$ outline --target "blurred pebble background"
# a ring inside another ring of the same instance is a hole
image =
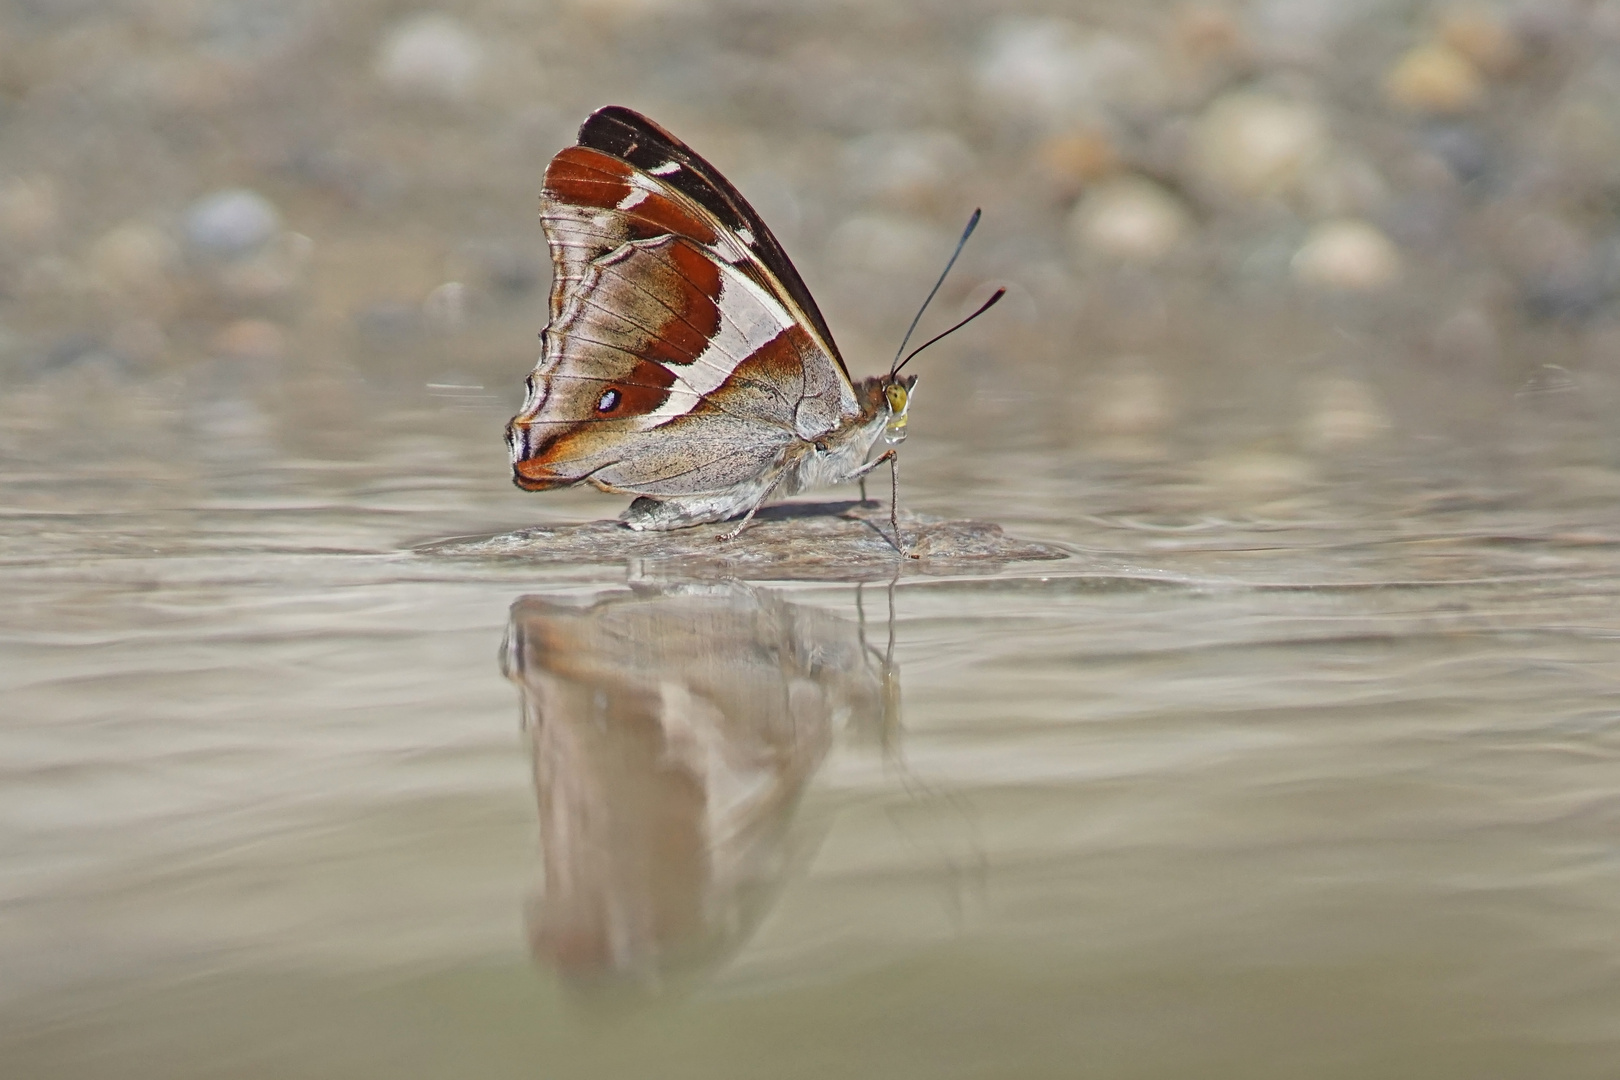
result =
[[[387,416],[445,415],[501,481],[500,425],[518,401],[544,319],[549,264],[534,212],[543,167],[593,107],[618,102],[644,110],[721,167],[762,212],[805,274],[858,375],[881,369],[970,209],[982,204],[987,219],[935,318],[942,322],[1005,283],[1011,302],[927,359],[922,434],[963,446],[1065,447],[1095,462],[1198,461],[1206,479],[1287,486],[1324,461],[1383,451],[1501,463],[1549,452],[1612,476],[1620,332],[1620,1],[1242,0],[1180,3],[827,0],[475,0],[442,8],[379,0],[8,0],[0,6],[0,454],[15,464],[73,459],[111,477],[131,462],[364,453],[352,440]]]

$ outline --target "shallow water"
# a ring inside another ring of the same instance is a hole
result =
[[[739,1077],[1602,1078],[1620,1077],[1620,736],[1620,233],[1620,3],[1282,0],[768,4],[755,0],[348,0],[0,0],[0,1078]],[[644,109],[732,178],[791,252],[857,377],[881,372],[975,206],[984,221],[914,341],[1008,287],[1005,303],[918,359],[902,503],[1070,552],[1062,562],[920,564],[891,579],[881,543],[733,582],[710,559],[450,557],[440,541],[611,518],[623,499],[513,491],[501,441],[546,318],[549,259],[533,213],[547,161],[607,102]]]
[[[495,409],[385,417],[355,456],[137,454],[78,465],[44,447],[4,481],[0,847],[0,1053],[15,1076],[1480,1076],[1611,1077],[1620,1058],[1620,865],[1615,846],[1620,748],[1620,543],[1614,470],[1576,454],[1458,467],[1426,459],[1301,465],[1259,453],[1107,465],[1089,450],[978,447],[925,431],[907,445],[907,502],[932,514],[995,517],[1014,535],[1069,546],[1071,559],[885,582],[686,583],[657,569],[432,558],[411,549],[423,540],[616,513],[605,496],[526,497],[504,489]]]

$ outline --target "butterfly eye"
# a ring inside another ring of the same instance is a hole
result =
[[[597,404],[596,408],[599,413],[607,413],[613,411],[619,404],[621,397],[619,389],[609,387],[602,395]]]
[[[896,383],[892,383],[884,387],[884,393],[891,413],[898,415],[903,415],[907,409],[908,395],[906,388]]]

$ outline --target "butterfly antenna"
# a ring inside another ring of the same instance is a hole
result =
[[[987,311],[1004,297],[1007,291],[1005,287],[1001,287],[974,312],[918,347],[897,364],[891,371],[891,378],[915,356],[928,347],[961,328]]]
[[[968,240],[978,225],[982,213],[982,209],[975,209],[943,271],[916,314],[899,347],[890,373],[892,377],[903,363],[901,357],[922,316],[945,280]]]

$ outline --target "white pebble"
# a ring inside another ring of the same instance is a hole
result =
[[[484,48],[476,36],[455,18],[438,12],[408,18],[391,29],[379,48],[374,70],[378,78],[392,91],[401,96],[431,98],[449,101],[465,100],[474,90],[484,62]]]
[[[993,26],[976,71],[979,92],[991,103],[1017,115],[1056,125],[1070,125],[1074,119],[1113,104],[1150,105],[1162,102],[1170,92],[1168,81],[1145,49],[1121,35],[1089,31],[1069,19],[1016,16],[999,19]]]
[[[1189,215],[1177,199],[1157,184],[1137,175],[1101,183],[1090,189],[1076,208],[1070,220],[1071,235],[1083,250],[1129,261],[1148,263],[1159,261],[1175,247],[1187,232],[1190,222]]]
[[[1200,172],[1211,182],[1234,193],[1251,196],[1291,193],[1310,169],[1323,159],[1330,149],[1325,123],[1319,112],[1309,104],[1259,92],[1237,91],[1216,99],[1200,121],[1197,133],[1196,150]]]
[[[1401,261],[1398,249],[1383,233],[1368,223],[1353,219],[1343,219],[1321,224],[1312,229],[1292,260],[1294,277],[1305,284],[1330,289],[1353,291],[1373,291],[1391,284],[1399,274]]]

